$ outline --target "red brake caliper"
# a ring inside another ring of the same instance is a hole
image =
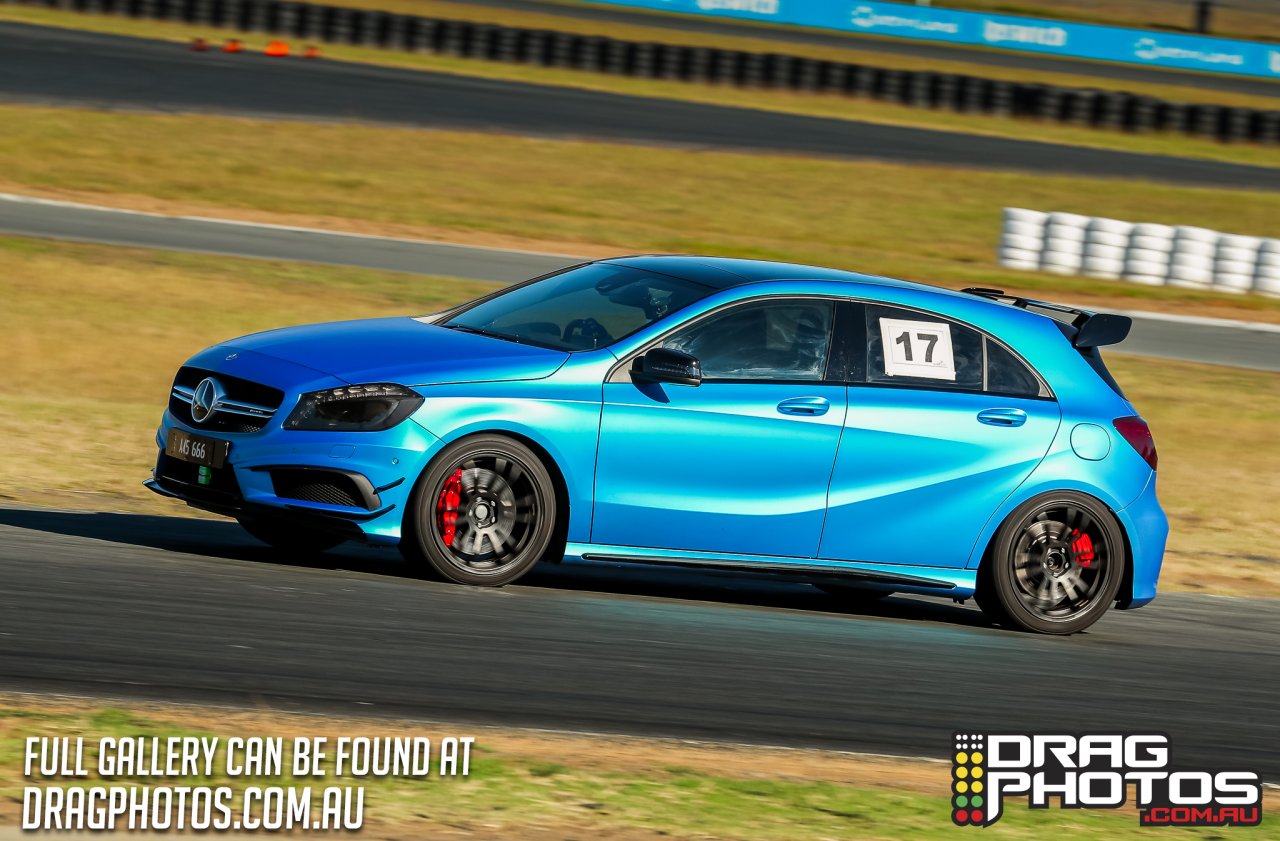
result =
[[[1087,533],[1082,533],[1076,528],[1072,533],[1071,549],[1076,563],[1083,567],[1089,567],[1094,559],[1095,555],[1092,539]]]
[[[445,482],[437,501],[437,516],[440,533],[443,542],[447,547],[451,546],[455,536],[462,487],[461,482],[462,470],[458,469]]]

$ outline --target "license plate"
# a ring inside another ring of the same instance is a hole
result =
[[[166,441],[165,454],[173,458],[212,468],[221,468],[225,463],[230,447],[230,442],[194,435],[175,428],[169,431]]]

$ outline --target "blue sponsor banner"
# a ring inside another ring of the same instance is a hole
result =
[[[1280,44],[1273,44],[1086,24],[893,3],[852,0],[588,0],[597,3],[631,6],[680,13],[718,16],[888,36],[998,48],[1143,65],[1280,79]]]

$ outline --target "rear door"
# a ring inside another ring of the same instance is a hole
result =
[[[705,377],[698,387],[632,382],[626,359],[605,384],[598,457],[592,543],[711,552],[812,558],[816,555],[826,509],[826,492],[844,421],[846,390],[842,380],[827,377],[836,302],[820,298],[777,298],[733,305],[674,332],[660,343],[699,357]]]
[[[826,559],[963,568],[986,521],[1046,455],[1060,423],[1059,407],[1038,377],[1009,347],[971,327],[930,312],[872,304],[856,305],[863,317],[853,319],[851,367],[846,423],[832,476],[828,513],[819,555]]]

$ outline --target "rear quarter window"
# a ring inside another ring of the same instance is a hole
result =
[[[1033,372],[1007,348],[990,338],[986,338],[986,360],[987,380],[985,390],[991,393],[1028,397],[1041,396],[1041,384]]]

